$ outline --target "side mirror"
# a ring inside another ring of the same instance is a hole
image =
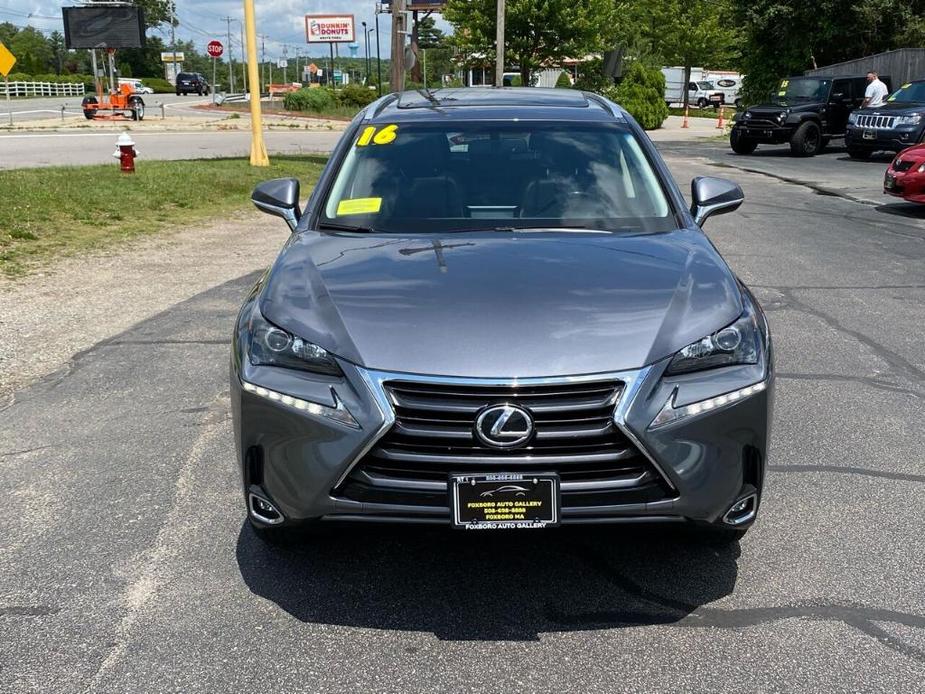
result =
[[[700,227],[710,216],[728,213],[737,210],[744,200],[744,193],[736,183],[725,179],[710,177],[698,177],[692,180],[691,186],[692,202],[691,213],[694,217],[696,222]]]
[[[294,231],[301,216],[301,211],[299,207],[299,201],[300,185],[298,180],[293,178],[267,180],[257,185],[252,193],[251,200],[257,208],[266,213],[283,218],[287,223],[291,230]]]

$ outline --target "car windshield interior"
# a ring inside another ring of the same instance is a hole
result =
[[[925,81],[905,84],[887,99],[891,102],[906,102],[925,103]]]
[[[777,96],[786,100],[813,100],[818,99],[825,100],[828,96],[831,80],[825,79],[805,78],[801,79],[782,80]]]
[[[466,123],[436,124],[365,125],[344,158],[322,209],[320,224],[357,227],[385,232],[431,232],[497,229],[578,227],[604,231],[637,232],[669,231],[677,226],[673,210],[653,168],[632,132],[618,125],[562,123]]]
[[[714,89],[714,85],[710,82],[706,81],[702,81],[697,83],[700,89],[703,90],[710,90]]]

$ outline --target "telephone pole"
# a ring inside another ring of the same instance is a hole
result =
[[[174,78],[174,84],[176,84],[177,74],[177,56],[175,30],[176,21],[175,12],[175,2],[171,2],[171,44],[173,57],[172,66],[172,74]]]
[[[265,40],[268,35],[260,35],[261,41],[261,74],[260,78],[262,82],[261,88],[257,91],[262,94],[263,88],[267,83],[266,70],[266,61]]]
[[[405,77],[404,52],[405,35],[407,31],[406,20],[406,0],[394,0],[391,4],[392,10],[391,62],[391,92],[399,92],[403,90]]]
[[[233,52],[231,40],[231,22],[234,20],[230,16],[223,19],[227,24],[227,40],[229,80],[229,87],[230,93],[235,93],[233,62]]]
[[[503,86],[504,58],[505,24],[505,0],[497,0],[496,52],[495,80],[494,83],[497,88]]]

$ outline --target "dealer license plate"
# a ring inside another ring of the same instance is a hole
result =
[[[870,140],[876,140],[876,131],[872,130],[864,130],[862,135],[863,139]]]
[[[560,501],[559,480],[558,475],[547,473],[538,474],[520,473],[488,473],[484,474],[454,474],[449,477],[449,488],[453,527],[469,529],[502,529],[541,528],[559,524]]]

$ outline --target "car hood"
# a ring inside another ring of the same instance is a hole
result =
[[[747,111],[755,115],[766,116],[770,115],[775,116],[783,111],[788,111],[791,113],[816,112],[820,111],[826,104],[820,101],[794,101],[790,102],[782,101],[779,103],[770,103],[762,104],[748,108]]]
[[[880,106],[869,108],[856,109],[855,113],[863,115],[908,115],[921,114],[925,109],[925,104],[912,102],[888,102]]]
[[[699,229],[648,235],[624,235],[576,232],[513,233],[507,232],[415,236],[300,233],[292,237],[265,280],[259,306],[267,320],[358,365],[381,370],[469,377],[525,377],[570,375],[631,369],[652,363],[732,322],[743,310],[737,279]]]

